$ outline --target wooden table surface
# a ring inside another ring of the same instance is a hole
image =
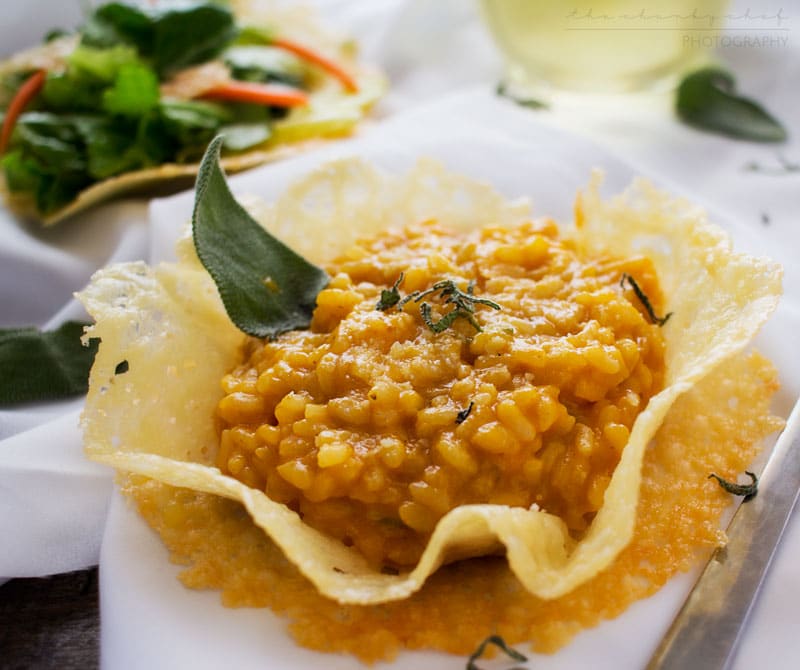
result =
[[[99,666],[99,614],[97,568],[35,579],[14,579],[0,586],[0,670],[35,670],[44,669],[73,670],[90,670]]]

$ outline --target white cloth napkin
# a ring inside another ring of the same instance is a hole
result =
[[[0,537],[0,577],[40,576],[97,565],[113,473],[84,459],[78,417],[83,401],[79,399],[0,409]],[[107,263],[145,258],[148,247],[145,201],[123,201],[98,208],[78,221],[72,221],[54,229],[44,229],[18,221],[6,211],[0,211],[0,298],[0,327],[35,326],[50,329],[69,319],[89,321],[87,314],[71,296],[86,285],[92,273]]]
[[[64,572],[96,564],[112,485],[108,470],[87,460],[82,454],[82,442],[77,423],[80,409],[74,409],[57,419],[4,440],[0,452],[0,536],[5,538],[0,556],[0,574],[22,577]]]

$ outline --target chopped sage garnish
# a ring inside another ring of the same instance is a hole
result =
[[[116,375],[127,373],[129,370],[129,364],[127,360],[122,360],[116,365],[114,373]]]
[[[401,308],[410,301],[420,303],[420,313],[423,320],[432,332],[437,333],[442,332],[453,324],[457,318],[461,318],[468,321],[476,331],[481,332],[482,328],[475,318],[474,313],[476,304],[484,305],[500,311],[501,306],[490,300],[473,296],[474,282],[470,281],[465,292],[458,288],[454,281],[449,279],[437,282],[430,288],[423,291],[415,291],[409,294],[398,302],[397,307]],[[426,302],[421,301],[428,296],[433,296],[443,300],[444,305],[453,305],[453,310],[447,313],[437,321],[433,320],[431,306]]]
[[[459,411],[456,416],[455,422],[458,426],[465,421],[468,417],[473,409],[474,403],[472,400],[467,407]]]
[[[626,273],[623,273],[620,281],[620,285],[624,290],[626,280],[645,308],[650,318],[652,323],[662,326],[667,322],[672,315],[672,312],[667,313],[664,317],[658,317],[655,313],[650,300],[634,279]]]
[[[325,271],[309,262],[269,233],[251,217],[232,195],[219,164],[219,155],[223,140],[220,135],[210,143],[201,163],[196,183],[195,203],[192,220],[194,245],[200,260],[213,279],[231,321],[243,332],[261,338],[272,338],[283,332],[309,327],[318,294],[330,281]]]
[[[479,333],[483,329],[471,313],[466,311],[462,311],[457,308],[446,314],[437,321],[433,319],[431,306],[427,303],[423,302],[420,306],[420,313],[423,321],[431,331],[437,334],[442,332],[451,326],[457,318],[461,317],[467,320]]]
[[[401,272],[398,278],[393,285],[391,289],[383,289],[381,292],[380,298],[376,306],[376,310],[385,311],[396,305],[401,299],[399,291],[399,287],[402,283],[404,279],[404,273]]]
[[[756,475],[748,470],[744,473],[751,478],[751,484],[745,484],[731,483],[724,479],[713,473],[708,476],[708,479],[714,478],[725,491],[733,495],[739,496],[743,496],[745,502],[754,497],[758,491],[758,479]]]
[[[490,644],[494,644],[513,660],[523,662],[527,661],[527,657],[516,650],[508,646],[501,636],[497,635],[491,635],[484,640],[477,648],[469,658],[466,665],[466,670],[480,670],[476,662],[483,654],[486,648]]]
[[[690,73],[682,81],[677,91],[676,104],[676,113],[686,123],[697,128],[735,138],[763,142],[781,142],[786,140],[787,133],[783,126],[759,104],[753,100],[736,94],[734,77],[728,72],[718,67],[708,67]]]
[[[517,105],[531,109],[548,109],[549,105],[542,101],[534,98],[517,96],[509,92],[507,84],[502,81],[496,86],[496,95],[499,97],[504,97],[516,103]]]
[[[778,166],[765,166],[755,161],[748,162],[743,168],[746,171],[767,175],[785,175],[794,174],[800,172],[800,163],[791,160],[782,155],[778,153],[777,158]]]
[[[61,399],[87,393],[89,373],[100,341],[96,338],[90,339],[87,346],[82,345],[82,338],[86,324],[70,320],[53,331],[44,332],[34,328],[0,329],[0,405],[10,405],[31,402]]]

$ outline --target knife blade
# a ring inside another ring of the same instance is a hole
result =
[[[727,529],[728,543],[715,551],[647,666],[647,670],[722,670],[729,668],[735,656],[737,647],[781,537],[795,506],[800,488],[800,401],[795,406],[781,435],[778,439],[760,477],[757,495],[739,506]]]

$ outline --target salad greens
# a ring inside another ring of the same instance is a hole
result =
[[[21,92],[28,78],[45,76],[21,102],[12,100],[4,112],[4,154],[0,160],[10,194],[32,201],[40,215],[46,216],[69,204],[84,189],[101,180],[124,173],[171,163],[197,163],[211,139],[222,133],[226,152],[244,152],[272,138],[272,123],[286,114],[285,105],[301,104],[307,98],[286,102],[276,97],[275,91],[308,88],[310,80],[308,63],[296,55],[269,44],[270,31],[238,27],[233,13],[223,4],[206,0],[191,0],[168,6],[138,7],[116,1],[97,7],[80,30],[79,41],[62,67],[44,71],[13,72],[4,77],[0,90]],[[217,92],[205,100],[164,96],[160,87],[180,70],[212,60],[217,59],[227,67],[231,78],[230,91]],[[251,88],[233,90],[235,82],[253,84]]]

